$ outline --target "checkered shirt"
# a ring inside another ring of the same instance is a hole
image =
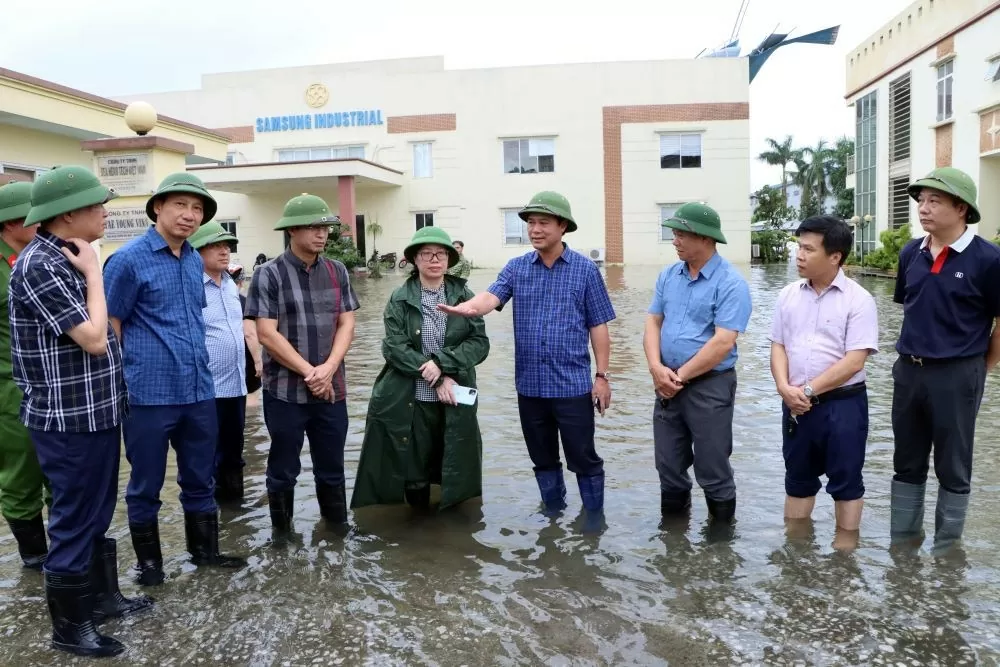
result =
[[[436,290],[431,290],[421,287],[421,307],[422,317],[421,336],[422,352],[426,357],[435,354],[441,350],[444,344],[447,319],[447,315],[437,308],[438,304],[446,303],[444,283]],[[437,391],[421,378],[416,379],[415,397],[417,401],[438,402]]]
[[[62,241],[44,231],[40,231],[17,260],[11,276],[8,301],[11,325],[11,341],[14,380],[24,394],[20,412],[21,421],[31,430],[80,433],[92,433],[116,427],[121,424],[127,412],[127,398],[120,345],[110,326],[107,332],[107,354],[100,356],[89,354],[65,333],[89,319],[86,280],[61,253]]]
[[[206,343],[209,359],[209,369],[213,379],[216,398],[233,398],[247,395],[245,372],[246,368],[245,341],[243,330],[243,310],[237,285],[226,272],[222,272],[222,281],[220,286],[206,273],[203,277],[207,305],[203,312],[206,326]]]
[[[200,255],[186,242],[182,245],[180,257],[176,256],[155,228],[150,228],[144,235],[128,242],[110,257],[104,269],[109,316],[121,321],[125,376],[131,404],[147,406],[162,405],[186,405],[213,399],[215,395],[214,382],[210,373],[203,310],[207,305],[203,283],[203,265]]]
[[[277,330],[309,364],[316,366],[326,361],[331,352],[339,314],[359,309],[359,302],[351,285],[349,275],[343,263],[322,257],[312,266],[307,266],[289,250],[263,265],[254,273],[247,299],[245,314],[248,318],[277,320]],[[298,404],[323,402],[310,392],[303,377],[273,359],[265,348],[263,352],[263,389],[279,400]],[[342,362],[333,377],[334,402],[347,398],[345,368]]]
[[[546,267],[536,250],[510,260],[488,290],[500,300],[501,306],[514,299],[515,383],[517,392],[523,396],[545,398],[566,398],[589,394],[593,387],[589,349],[590,329],[615,319],[615,313],[602,275],[594,262],[564,245],[564,251],[551,268]]]

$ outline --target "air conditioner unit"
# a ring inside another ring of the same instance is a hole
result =
[[[590,259],[596,263],[603,263],[605,260],[605,248],[594,248],[589,250],[588,255]]]

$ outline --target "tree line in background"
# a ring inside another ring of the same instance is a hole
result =
[[[803,220],[811,216],[829,213],[848,219],[854,215],[854,190],[846,187],[848,160],[855,153],[854,141],[846,137],[839,138],[832,146],[826,139],[819,140],[815,146],[795,147],[793,136],[787,136],[783,141],[767,138],[769,149],[759,154],[758,159],[767,164],[780,167],[782,175],[778,189],[767,185],[754,193],[756,204],[751,222],[762,223],[763,230],[752,232],[751,242],[760,247],[760,261],[767,263],[786,261],[788,257],[787,245],[791,238],[790,234],[782,229],[789,221]],[[791,185],[798,187],[802,193],[798,209],[788,205],[788,189]],[[836,200],[831,210],[827,210],[826,201],[831,196]]]

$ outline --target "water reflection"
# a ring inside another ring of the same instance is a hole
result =
[[[688,518],[660,524],[658,483],[652,457],[650,382],[640,340],[657,268],[608,269],[607,280],[619,318],[612,323],[614,392],[612,409],[598,421],[598,447],[607,464],[607,498],[604,519],[583,514],[573,483],[567,510],[551,518],[543,515],[516,417],[510,312],[495,313],[486,320],[494,351],[482,367],[481,422],[484,438],[484,499],[435,516],[400,508],[365,508],[347,536],[328,531],[319,519],[308,452],[304,452],[293,523],[297,538],[286,545],[272,545],[264,482],[267,441],[258,400],[248,406],[247,494],[243,502],[223,509],[222,548],[249,552],[250,565],[242,571],[197,570],[185,562],[182,510],[169,492],[161,514],[167,584],[154,592],[160,608],[150,616],[107,624],[129,646],[129,661],[160,665],[405,664],[459,665],[586,664],[646,665],[813,664],[998,664],[1000,652],[1000,458],[994,433],[1000,422],[1000,392],[989,383],[980,416],[972,503],[963,547],[935,557],[928,541],[911,549],[889,549],[888,490],[891,473],[890,384],[891,346],[901,320],[887,281],[865,281],[879,303],[883,336],[880,353],[870,361],[871,437],[865,473],[866,509],[856,547],[836,549],[832,501],[821,493],[811,522],[787,526],[782,517],[783,479],[778,401],[769,376],[767,335],[774,299],[792,275],[786,268],[747,268],[756,308],[747,335],[741,339],[733,462],[738,488],[737,522],[730,527],[709,523],[699,493]],[[72,664],[47,649],[49,628],[39,575],[21,572],[11,536],[0,527],[0,664]],[[401,278],[392,275],[381,281],[359,281],[358,339],[348,358],[350,420],[347,459],[349,482],[356,467],[371,383],[380,368],[381,313],[386,298]],[[113,524],[113,534],[128,545],[123,501]],[[474,272],[471,288],[484,289],[494,274]],[[126,577],[134,555],[122,547],[119,569]]]

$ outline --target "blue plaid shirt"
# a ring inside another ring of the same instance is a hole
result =
[[[61,253],[64,241],[40,230],[16,262],[10,279],[9,303],[14,381],[25,394],[20,407],[21,421],[31,430],[71,433],[92,433],[118,427],[127,413],[127,396],[122,370],[122,357],[117,337],[108,325],[106,354],[99,356],[89,354],[65,333],[88,320],[86,280]]]
[[[109,316],[121,320],[125,378],[131,405],[185,405],[215,398],[214,385],[209,366],[203,310],[207,305],[203,282],[203,265],[200,256],[187,242],[183,244],[180,257],[175,256],[155,228],[150,228],[144,236],[131,240],[111,256],[104,270]]]
[[[590,329],[615,319],[615,314],[602,275],[594,262],[564,245],[564,251],[551,268],[545,266],[536,250],[510,260],[488,290],[500,300],[502,306],[514,298],[515,382],[517,392],[523,396],[546,398],[568,398],[589,394],[593,387],[589,349]]]

